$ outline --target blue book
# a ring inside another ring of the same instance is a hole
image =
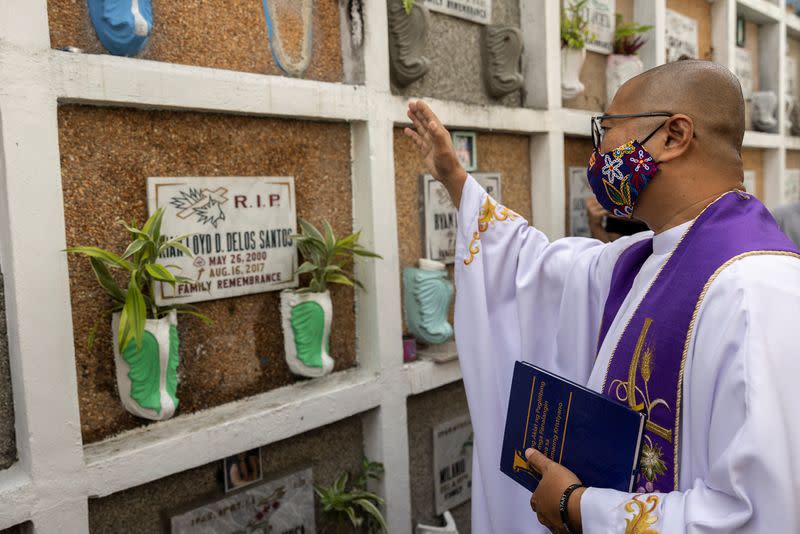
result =
[[[574,472],[584,485],[631,492],[638,473],[639,458],[647,416],[631,409],[627,406],[526,362],[516,362],[514,370],[501,457],[501,471],[532,492],[537,488],[539,477],[529,466],[525,458],[525,449],[533,447]]]

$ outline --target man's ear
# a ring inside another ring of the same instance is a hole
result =
[[[676,114],[669,118],[664,126],[666,136],[662,151],[658,158],[660,162],[669,161],[677,158],[683,155],[688,149],[694,136],[694,127],[693,120],[689,116],[682,114]]]

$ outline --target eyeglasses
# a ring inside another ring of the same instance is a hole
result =
[[[612,119],[642,118],[645,117],[669,117],[673,116],[673,113],[667,112],[647,112],[649,113],[631,114],[612,114],[596,116],[591,117],[591,131],[593,144],[595,149],[599,149],[605,133],[601,125],[603,120]]]

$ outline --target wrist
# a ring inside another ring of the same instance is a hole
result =
[[[468,174],[463,167],[459,166],[457,170],[445,179],[445,183],[449,183],[455,186],[461,186],[467,179]]]
[[[459,170],[446,178],[441,178],[440,181],[445,187],[449,194],[453,203],[457,209],[460,208],[460,201],[463,189],[467,180],[468,174],[461,166]]]
[[[567,510],[569,520],[568,525],[571,531],[576,534],[582,532],[581,507],[581,499],[587,488],[588,487],[582,487],[575,490],[571,496],[568,503]]]
[[[602,226],[590,226],[590,233],[592,238],[606,242],[610,241],[609,240],[609,236],[605,230]]]

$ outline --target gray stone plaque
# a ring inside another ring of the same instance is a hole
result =
[[[585,200],[593,197],[593,193],[589,185],[587,178],[587,172],[585,167],[569,167],[569,200],[570,236],[591,237],[591,232],[589,226],[587,210],[585,204]]]
[[[172,534],[248,534],[254,533],[273,534],[315,534],[315,513],[312,468],[307,468],[261,484],[250,486],[243,490],[212,501],[207,501],[170,517],[170,526]]]
[[[424,4],[428,9],[481,24],[490,24],[492,16],[492,0],[424,0]]]

